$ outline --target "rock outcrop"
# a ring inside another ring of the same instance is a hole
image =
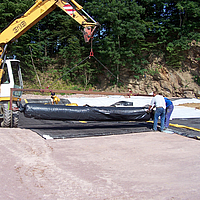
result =
[[[198,78],[200,84],[200,77],[199,79],[200,69],[200,43],[193,42],[191,43],[191,47],[187,54],[186,60],[182,63],[182,67],[178,69],[170,69],[169,65],[167,67],[163,58],[154,56],[150,56],[149,60],[150,64],[148,66],[148,72],[139,80],[135,80],[134,78],[130,78],[128,87],[132,89],[133,93],[148,94],[155,90],[161,92],[163,95],[171,97],[183,97],[194,98],[200,96],[200,87],[197,83]]]

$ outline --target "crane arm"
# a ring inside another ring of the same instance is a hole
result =
[[[59,7],[71,17],[84,27],[84,32],[83,30],[85,41],[88,43],[93,36],[98,27],[100,26],[99,23],[92,19],[75,0],[36,0],[34,5],[23,14],[21,15],[10,23],[0,34],[0,62],[1,64],[3,58],[6,51],[7,44],[13,42],[17,39],[38,22],[51,12],[58,6]]]

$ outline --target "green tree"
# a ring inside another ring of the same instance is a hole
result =
[[[120,69],[126,67],[130,69],[137,74],[143,74],[145,69],[144,69],[142,57],[141,52],[141,41],[145,39],[144,34],[146,31],[145,25],[141,19],[140,16],[145,10],[134,1],[130,0],[131,1],[101,0],[94,0],[96,1],[88,2],[85,6],[87,9],[101,25],[101,29],[98,34],[99,40],[95,42],[95,45],[98,49],[97,55],[109,69],[113,73],[119,78]],[[117,80],[114,78],[114,83]]]
[[[147,58],[150,53],[164,55],[167,66],[173,68],[180,67],[186,56],[186,51],[190,48],[189,43],[193,40],[200,41],[200,1],[178,0],[174,1],[170,0],[130,0],[126,1],[106,0],[94,0],[82,1],[78,1],[91,16],[101,24],[101,29],[97,32],[93,41],[93,48],[94,54],[108,69],[111,73],[105,70],[101,64],[94,59],[88,60],[75,68],[62,78],[69,84],[78,84],[80,83],[86,87],[96,82],[99,74],[105,74],[112,84],[116,84],[120,78],[120,72],[126,68],[130,71],[138,78],[146,72]],[[22,70],[27,80],[31,80],[34,76],[34,72],[31,60],[31,56],[29,47],[31,47],[32,55],[37,69],[45,73],[49,66],[53,66],[57,75],[61,76],[74,67],[89,55],[90,45],[85,44],[81,31],[82,27],[59,8],[56,8],[53,12],[48,15],[19,38],[18,41],[9,46],[7,57],[14,56],[21,61]],[[21,0],[15,1],[1,0],[0,15],[1,22],[0,26],[1,30],[17,16],[23,13],[34,4],[35,0]]]
[[[48,15],[25,33],[18,39],[18,42],[14,42],[11,46],[10,44],[7,56],[9,57],[13,56],[20,60],[24,76],[28,81],[34,77],[34,72],[33,67],[31,61],[30,46],[31,48],[32,54],[35,64],[40,71],[46,72],[47,66],[58,63],[62,63],[66,56],[61,54],[65,48],[69,45],[68,40],[74,35],[79,39],[82,35],[80,32],[79,24],[68,16],[68,15],[59,8],[56,8],[53,12]],[[14,1],[10,2],[6,0],[3,0],[3,2],[1,5],[1,12],[0,17],[4,23],[0,25],[3,27],[8,24],[17,16],[19,16],[25,12],[29,8],[34,4],[34,0],[30,1],[26,0]],[[78,55],[73,54],[75,59]],[[78,44],[77,48],[80,46]],[[62,69],[62,66],[59,67]],[[67,53],[70,54],[70,52]]]
[[[1,32],[6,28],[7,28],[12,21],[28,10],[29,7],[34,4],[34,0],[23,0],[17,1],[15,0],[11,1],[5,0],[1,0],[0,12],[0,16],[1,24],[0,23]],[[26,32],[15,42],[11,44],[8,46],[7,57],[16,57],[16,58],[21,60],[22,67],[23,66],[25,66],[25,64],[30,63],[30,57],[27,58],[27,54],[29,54],[29,52],[27,46],[26,46],[29,41],[30,41],[30,37],[29,32]],[[25,69],[27,68],[22,68]]]
[[[186,0],[184,1],[176,0],[178,1],[166,0],[150,0],[152,1],[145,0],[141,0],[137,3],[145,8],[145,13],[141,15],[142,19],[144,20],[146,25],[147,31],[145,35],[147,45],[143,45],[145,46],[147,51],[151,51],[164,54],[168,66],[173,67],[180,67],[182,62],[185,58],[185,50],[189,49],[189,45],[188,45],[191,40],[195,40],[199,41],[200,37],[199,30],[199,25],[200,7],[199,9],[200,1],[190,1]]]

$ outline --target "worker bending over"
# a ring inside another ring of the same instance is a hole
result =
[[[173,111],[174,107],[172,101],[170,100],[166,97],[164,97],[166,104],[165,119],[165,126],[164,124],[165,128],[166,129],[167,129],[169,125],[169,123],[170,117]]]
[[[155,90],[153,93],[153,97],[150,104],[148,111],[150,112],[155,106],[156,108],[156,110],[154,114],[154,118],[153,131],[157,131],[157,126],[159,116],[160,118],[161,124],[160,129],[161,133],[164,129],[165,115],[165,113],[166,105],[164,97],[162,95],[158,95],[158,94]]]

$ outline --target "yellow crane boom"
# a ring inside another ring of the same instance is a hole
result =
[[[22,35],[34,25],[51,12],[58,6],[72,18],[78,22],[78,23],[84,27],[84,32],[83,30],[85,41],[88,43],[93,36],[98,27],[100,26],[98,22],[97,22],[84,11],[82,7],[76,1],[72,0],[36,0],[34,5],[23,14],[21,15],[10,23],[0,34],[0,62],[1,64],[3,58],[6,51],[7,44],[12,42],[19,38]]]

